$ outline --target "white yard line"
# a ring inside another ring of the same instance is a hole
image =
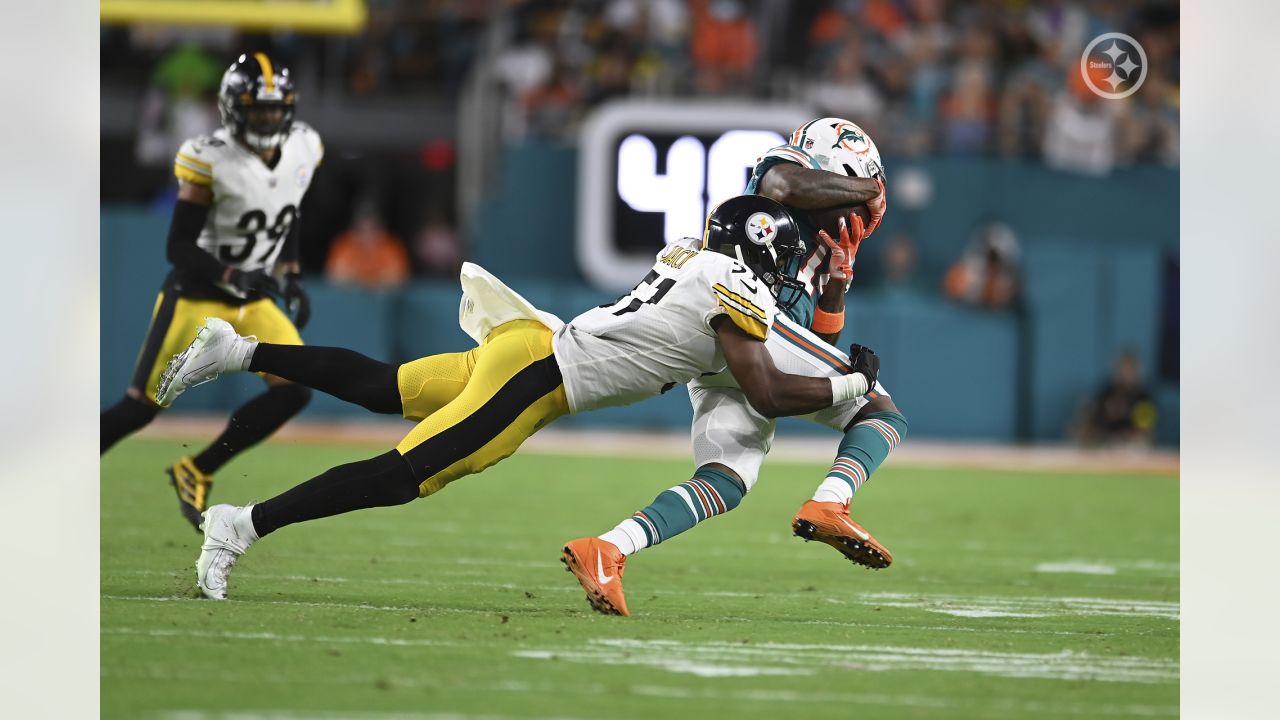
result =
[[[992,613],[1023,614],[1030,616],[1057,616],[1066,615],[1089,616],[1125,616],[1152,617],[1176,620],[1180,618],[1179,602],[1099,598],[1033,596],[971,596],[940,594],[886,593],[860,594],[853,602],[891,607],[917,609],[946,614],[955,614],[959,611],[984,611]]]
[[[938,671],[986,674],[1012,678],[1142,683],[1169,683],[1178,681],[1177,661],[1152,658],[1101,656],[1083,652],[1035,653],[1014,653],[882,645],[833,645],[770,643],[745,644],[721,642],[692,643],[664,640],[603,639],[580,646],[513,651],[514,657],[612,665],[637,665],[706,677],[755,676],[777,674],[810,674],[833,668],[857,671],[882,672]]]

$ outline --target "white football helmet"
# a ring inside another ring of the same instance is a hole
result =
[[[823,169],[842,175],[866,178],[884,177],[884,168],[878,149],[869,135],[856,124],[843,118],[826,117],[814,120],[796,129],[790,139],[790,144],[805,152],[817,161]]]

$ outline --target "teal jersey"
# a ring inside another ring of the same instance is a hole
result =
[[[805,250],[804,256],[790,260],[785,271],[805,284],[806,292],[785,312],[793,320],[806,328],[811,328],[819,295],[823,292],[830,278],[828,264],[829,251],[817,237],[817,229],[811,221],[807,213],[797,211],[793,213]],[[788,162],[815,169],[822,169],[816,160],[798,147],[788,144],[771,149],[758,159],[745,190],[744,194],[758,194],[760,180],[768,170],[778,164]],[[782,288],[779,299],[779,309],[785,309],[799,291],[788,288]]]

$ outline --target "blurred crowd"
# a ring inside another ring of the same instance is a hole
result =
[[[994,155],[1013,158],[1041,158],[1052,165],[1088,173],[1104,173],[1114,166],[1140,162],[1176,164],[1178,131],[1178,6],[1176,2],[1036,0],[825,0],[789,3],[766,0],[530,0],[517,5],[516,35],[498,62],[513,108],[512,134],[571,139],[577,122],[593,105],[618,96],[742,96],[804,102],[822,114],[852,118],[873,134],[882,152],[891,155]],[[1133,35],[1146,50],[1150,71],[1136,103],[1106,103],[1084,86],[1079,73],[1080,54],[1091,38],[1113,30]]]
[[[411,101],[455,119],[471,78],[486,77],[501,98],[501,131],[508,137],[570,142],[590,108],[617,97],[734,97],[803,105],[817,113],[849,117],[870,131],[886,157],[983,155],[1044,162],[1057,168],[1094,175],[1137,162],[1176,165],[1178,158],[1178,4],[1159,0],[643,0],[369,0],[369,24],[356,36],[240,32],[229,28],[102,27],[101,69],[104,93],[135,98],[137,114],[112,138],[103,126],[104,201],[165,203],[172,193],[170,158],[182,140],[218,126],[214,95],[227,59],[244,48],[266,48],[295,69],[300,89],[300,118],[306,120],[322,106],[382,107]],[[406,250],[411,274],[451,274],[465,252],[456,211],[456,137],[436,135],[411,147],[337,148],[310,194],[308,216],[323,221],[304,225],[313,272],[325,268],[338,233],[377,221]],[[1096,35],[1111,31],[1127,32],[1143,45],[1149,63],[1145,84],[1130,102],[1110,102],[1093,95],[1079,76],[1079,51]],[[965,303],[1005,306],[1017,295],[1016,282],[1000,282],[999,266],[1016,263],[1016,255],[975,244],[945,279],[943,292]],[[906,237],[889,254],[903,265],[912,252]]]
[[[469,0],[369,0],[369,25],[354,38],[280,33],[245,35],[229,29],[198,30],[194,40],[217,60],[212,65],[189,50],[174,58],[174,37],[193,39],[192,31],[145,27],[103,28],[102,82],[153,88],[144,122],[158,118],[161,97],[195,98],[216,82],[216,68],[242,46],[269,47],[300,69],[304,94],[323,92],[347,100],[420,97],[456,102],[472,68],[480,59],[489,59],[508,99],[507,135],[572,140],[578,123],[592,106],[620,96],[747,97],[805,103],[820,113],[853,118],[872,133],[885,155],[992,155],[1043,160],[1057,166],[1095,174],[1135,161],[1176,164],[1178,154],[1179,4],[1163,0],[845,0]],[[1108,31],[1126,32],[1143,44],[1149,73],[1134,102],[1104,102],[1081,82],[1078,56],[1091,38]],[[486,56],[485,32],[497,23],[504,28]],[[190,107],[172,127],[189,127],[197,113]]]

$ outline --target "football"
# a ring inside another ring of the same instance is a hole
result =
[[[863,220],[864,226],[870,224],[870,216],[868,208],[865,204],[841,206],[812,210],[807,213],[810,220],[818,230],[826,230],[832,238],[838,240],[839,236],[839,228],[838,223],[840,218],[856,212]]]

